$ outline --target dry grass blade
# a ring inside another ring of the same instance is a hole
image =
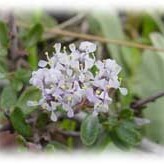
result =
[[[135,47],[141,49],[148,49],[152,51],[164,51],[164,49],[162,48],[158,48],[151,46],[147,45],[134,42],[127,41],[123,40],[109,39],[99,36],[98,36],[87,34],[78,33],[65,30],[57,29],[59,28],[56,28],[52,29],[46,30],[47,33],[55,34],[55,35],[57,34],[63,36],[67,36],[77,38],[84,39],[82,40],[98,41],[104,43],[114,44],[122,46],[133,47]]]
[[[45,29],[45,32],[43,36],[43,39],[48,39],[56,36],[57,35],[72,37],[82,39],[82,40],[97,41],[104,43],[114,44],[122,46],[131,47],[135,47],[141,49],[147,49],[153,51],[163,51],[164,53],[164,48],[158,48],[148,45],[134,42],[122,40],[114,39],[109,39],[104,37],[88,34],[84,34],[70,31],[61,29],[59,28],[60,26],[59,27],[51,28],[49,28]],[[25,28],[29,28],[29,25],[25,24],[21,22],[17,21],[17,25]],[[52,35],[49,35],[50,34]]]

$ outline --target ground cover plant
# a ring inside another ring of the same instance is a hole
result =
[[[59,12],[40,10],[21,12],[16,11],[0,12],[0,145],[2,150],[9,149],[14,149],[14,151],[29,151],[50,152],[63,151],[68,152],[78,150],[91,151],[96,150],[101,152],[106,151],[118,150],[123,151],[159,152],[163,151],[164,137],[163,122],[164,92],[164,32],[163,11],[143,11],[138,12],[124,11],[117,11],[107,12],[100,11],[84,12],[80,11]]]

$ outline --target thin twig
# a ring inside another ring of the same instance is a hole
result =
[[[160,92],[154,95],[141,100],[139,100],[131,104],[131,108],[135,109],[139,109],[143,107],[145,107],[143,106],[150,102],[153,102],[159,98],[164,96],[164,92]]]
[[[11,13],[9,15],[9,24],[10,38],[10,45],[9,50],[11,59],[14,60],[17,58],[18,43],[17,34],[17,29],[14,15]]]
[[[86,34],[79,33],[66,30],[63,30],[57,27],[53,28],[47,28],[46,27],[45,32],[43,36],[43,39],[49,39],[49,37],[54,37],[56,35],[67,36],[82,39],[84,40],[97,41],[104,43],[114,44],[117,45],[131,47],[135,47],[141,49],[147,49],[153,51],[164,51],[164,48],[158,48],[144,44],[134,42],[130,41],[121,40],[115,39],[111,39],[99,36],[94,35]],[[21,26],[25,28],[29,28],[29,25],[26,24],[21,22],[17,21],[18,26]],[[47,35],[48,33],[48,37]],[[49,35],[50,34],[52,35]]]

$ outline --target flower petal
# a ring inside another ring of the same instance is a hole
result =
[[[61,43],[56,43],[54,46],[56,53],[59,53],[61,50]]]
[[[97,116],[98,114],[97,110],[94,110],[92,113],[93,116]]]
[[[73,109],[69,109],[67,113],[67,115],[70,119],[71,118],[74,116],[74,112]]]
[[[120,91],[122,95],[127,95],[128,92],[126,88],[119,88]]]
[[[96,49],[96,44],[92,43],[88,41],[84,41],[83,43],[82,41],[79,47],[80,50],[83,51],[90,53],[95,51]]]
[[[76,49],[76,48],[75,44],[71,44],[70,43],[69,48],[73,53]]]
[[[92,88],[88,88],[86,91],[86,96],[89,101],[93,103],[98,103],[99,100],[93,92],[93,89]]]
[[[57,117],[54,111],[51,112],[51,117],[50,117],[52,121],[56,122],[57,121]]]
[[[48,63],[48,62],[44,60],[40,60],[38,64],[38,66],[42,68],[46,66]]]

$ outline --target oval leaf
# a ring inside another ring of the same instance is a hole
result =
[[[24,114],[28,114],[30,113],[35,109],[37,108],[35,107],[31,107],[27,106],[27,101],[31,100],[33,101],[37,101],[39,100],[41,95],[40,96],[40,92],[37,88],[33,87],[30,87],[28,88],[23,92],[19,98],[17,103],[17,107],[21,108]]]
[[[11,86],[6,86],[2,91],[0,103],[1,108],[5,110],[5,109],[9,109],[15,106],[16,104],[17,98],[16,93],[12,88]]]
[[[121,141],[130,146],[134,146],[138,144],[141,138],[141,136],[139,132],[136,128],[135,126],[136,126],[133,122],[129,121],[126,121],[122,122],[118,127],[117,126],[115,130],[116,134]]]
[[[41,24],[37,24],[33,26],[25,37],[25,43],[26,47],[31,47],[35,45],[36,43],[37,45],[38,40],[39,42],[42,36],[43,30],[43,28]]]
[[[162,52],[154,52],[146,50],[143,54],[142,56],[142,60],[141,67],[140,65],[136,76],[136,84],[133,88],[134,92],[135,93],[142,98],[148,97],[164,90],[164,53]],[[150,124],[145,126],[145,131],[146,137],[147,137],[153,141],[158,143],[160,144],[164,144],[164,132],[163,130],[159,130],[159,127],[163,127],[164,125],[164,121],[163,116],[164,112],[163,108],[164,104],[164,99],[162,96],[161,98],[154,102],[148,104],[146,109],[143,110],[144,117],[150,120]],[[164,44],[164,40],[163,36],[156,33],[152,33],[154,34],[151,34],[151,38],[155,47],[162,48],[163,48]]]
[[[20,108],[15,108],[13,112],[11,113],[10,117],[12,125],[16,131],[20,134],[25,137],[30,137],[32,134],[32,130],[30,126],[25,122],[25,118],[23,113]]]
[[[80,136],[83,143],[84,144],[88,146],[92,145],[96,140],[98,136],[99,130],[99,121],[97,117],[92,115],[90,115],[86,117],[87,118],[83,120],[81,127]]]

